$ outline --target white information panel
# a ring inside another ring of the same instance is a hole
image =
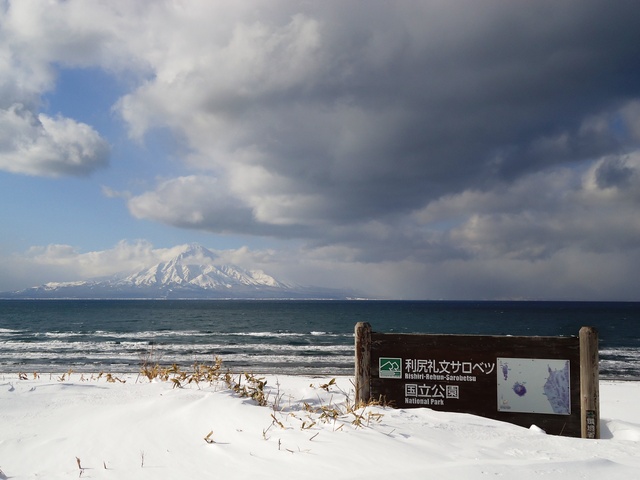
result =
[[[497,358],[498,369],[497,374],[498,411],[505,412],[536,413],[567,415],[571,415],[570,375],[569,360],[551,359]]]

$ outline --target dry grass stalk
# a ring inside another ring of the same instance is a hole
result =
[[[205,442],[211,444],[215,443],[215,442],[211,437],[213,433],[213,431],[210,431],[204,438]]]
[[[123,380],[117,377],[112,375],[111,373],[107,373],[105,377],[107,382],[112,383],[117,383],[115,382],[124,383],[122,384],[126,383],[126,380]]]

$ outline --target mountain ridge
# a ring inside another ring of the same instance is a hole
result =
[[[211,251],[197,244],[192,244],[184,251],[167,261],[156,264],[125,276],[117,276],[100,280],[95,279],[67,282],[49,282],[45,284],[17,291],[0,293],[0,298],[45,299],[348,299],[358,295],[343,290],[318,287],[306,287],[282,282],[261,270],[248,270],[235,265],[217,264],[218,257]]]

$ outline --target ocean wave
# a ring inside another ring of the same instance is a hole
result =
[[[272,351],[277,352],[289,351],[302,352],[316,351],[331,352],[346,352],[353,351],[353,345],[315,345],[262,344],[242,344],[234,345],[217,343],[203,344],[185,344],[151,345],[145,342],[65,342],[58,340],[53,340],[48,342],[36,342],[26,343],[15,341],[8,341],[0,342],[0,349],[2,354],[15,353],[21,355],[27,355],[32,351],[68,351],[82,353],[94,351],[116,353],[123,350],[148,351],[160,352],[165,351],[207,351],[214,352],[224,350]]]
[[[4,328],[0,328],[0,335],[9,335],[18,334],[22,332],[18,330]]]
[[[99,365],[105,366],[116,364],[129,366],[131,371],[137,371],[147,360],[144,356],[138,355],[133,352],[111,352],[107,355],[97,353],[89,353],[79,356],[77,352],[57,352],[53,355],[46,351],[38,351],[22,357],[0,354],[0,361],[10,372],[19,366],[31,370],[39,361],[44,365],[54,366],[66,365],[63,370],[68,368],[89,370]],[[224,365],[230,366],[239,364],[263,368],[270,365],[280,365],[284,364],[314,366],[321,368],[327,365],[339,365],[345,368],[353,366],[353,356],[347,355],[337,355],[333,356],[319,355],[300,356],[293,354],[283,354],[279,355],[246,353],[238,352],[220,356]],[[172,352],[167,352],[157,358],[157,363],[164,365],[178,364],[186,367],[195,363],[208,364],[213,363],[215,355],[202,353],[191,354]]]
[[[104,330],[89,333],[77,332],[47,332],[52,335],[26,336],[25,332],[4,328],[0,332],[0,371],[65,371],[69,368],[79,371],[108,371],[116,364],[116,371],[137,371],[143,363],[150,362],[168,365],[175,363],[184,368],[195,363],[211,363],[217,355],[230,367],[242,367],[248,370],[269,373],[280,371],[323,374],[336,368],[346,371],[352,370],[354,359],[354,347],[351,340],[352,334],[334,334],[321,331],[311,331],[307,333],[283,332],[247,332],[231,333],[223,332],[181,331],[179,336],[175,331],[159,331],[117,333]],[[640,378],[640,350],[630,347],[600,349],[600,371],[603,378]]]
[[[75,374],[94,375],[104,372],[115,374],[130,374],[139,372],[139,366],[133,365],[125,361],[119,362],[115,360],[85,364],[61,365],[52,364],[46,359],[40,362],[32,362],[27,365],[14,365],[3,373],[34,372],[40,375],[50,375],[53,380],[55,375],[59,375],[70,370]],[[226,366],[235,374],[245,372],[260,375],[264,374],[271,375],[297,375],[330,377],[353,374],[353,366],[346,364],[324,364],[320,367],[312,364],[267,364],[247,365],[239,363],[227,362]]]
[[[276,338],[283,337],[296,337],[319,336],[338,338],[338,337],[345,338],[352,338],[354,334],[334,333],[322,332],[314,331],[306,333],[294,332],[285,332],[278,331],[274,332],[230,332],[212,333],[211,335],[227,336],[250,337],[272,337]]]
[[[306,337],[353,338],[354,334],[335,333],[316,331],[306,332],[287,332],[277,331],[273,332],[269,331],[257,332],[231,332],[197,331],[193,330],[181,331],[171,330],[128,332],[114,332],[98,330],[85,332],[79,331],[34,333],[34,337],[64,338],[87,337],[120,338],[168,338],[175,337],[179,338],[188,337],[246,337],[269,338]]]
[[[630,347],[621,347],[613,349],[600,349],[598,353],[602,356],[623,356],[631,358],[640,358],[640,351],[638,348]]]
[[[150,350],[138,343],[124,344],[79,343],[73,344],[46,342],[39,344],[30,344],[28,351],[18,342],[0,342],[0,367],[6,373],[13,371],[39,371],[43,372],[72,370],[86,372],[109,371],[119,371],[136,372],[145,363],[157,363],[161,365],[177,364],[187,368],[194,363],[210,364],[218,356],[228,368],[243,366],[243,370],[270,373],[280,371],[325,374],[338,368],[346,372],[352,370],[354,361],[353,349],[349,346],[316,346],[310,345],[298,346],[251,344],[232,346],[218,344],[194,345],[171,345],[164,348]],[[622,357],[619,350],[613,349],[600,359],[600,371],[603,378],[638,378],[640,370],[640,357],[639,353],[627,352],[629,357]]]

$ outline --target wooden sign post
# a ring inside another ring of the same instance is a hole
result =
[[[369,323],[357,323],[355,330],[355,382],[357,403],[381,399],[399,408],[427,407],[437,410],[469,413],[500,420],[528,427],[535,424],[550,434],[588,438],[599,438],[598,362],[597,331],[590,327],[582,327],[579,337],[536,337],[394,334],[374,333]]]
[[[370,323],[361,322],[356,324],[355,333],[355,350],[356,354],[355,367],[355,402],[358,404],[368,401],[370,398],[371,362],[371,336],[372,332]]]
[[[579,333],[580,345],[580,381],[581,403],[581,430],[583,438],[592,438],[596,439],[600,438],[599,392],[599,372],[598,333],[593,327],[582,327]]]

